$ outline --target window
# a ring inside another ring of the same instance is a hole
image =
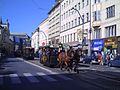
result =
[[[80,17],[78,17],[78,23],[80,26]]]
[[[70,15],[70,10],[68,11],[69,13],[69,17]]]
[[[65,40],[64,39],[64,35],[63,38],[63,44]]]
[[[115,15],[115,5],[114,5],[112,6],[111,6],[107,8],[106,9],[107,14],[107,18],[114,17]]]
[[[94,30],[94,38],[96,39],[100,39],[101,35],[101,31],[100,33],[101,30],[97,28],[97,29]]]
[[[77,19],[75,19],[75,26],[77,26]]]
[[[112,25],[112,26],[105,27],[106,31],[106,37],[109,37],[116,36],[116,25]]]
[[[63,9],[63,4],[62,6],[62,11]]]
[[[70,41],[72,42],[72,34],[70,34],[70,38],[71,40]]]
[[[68,11],[66,11],[66,19],[68,16]]]
[[[78,3],[78,10],[80,10],[80,3]]]
[[[66,29],[68,29],[68,23],[66,23]]]
[[[65,8],[65,2],[64,4],[64,10]]]
[[[71,2],[71,0],[69,0],[69,5]]]
[[[86,0],[86,6],[89,5],[89,0]]]
[[[69,29],[70,27],[70,21],[69,23]]]
[[[87,15],[86,14],[87,18],[87,23],[89,20],[89,13],[86,13]]]
[[[69,34],[68,36],[68,43],[69,41]]]
[[[82,8],[84,8],[84,0],[82,0]]]
[[[64,20],[65,18],[65,12],[64,14]]]
[[[100,0],[94,0],[95,5],[96,3],[100,3]]]
[[[82,23],[84,23],[84,15],[82,15]]]
[[[66,8],[68,5],[68,1],[66,1]]]
[[[73,19],[72,21],[72,28],[74,26]]]
[[[74,34],[74,42],[75,40],[75,32]]]
[[[65,34],[65,44],[66,42],[67,36]]]
[[[94,11],[93,14],[93,21],[99,21],[100,19],[100,11]]]

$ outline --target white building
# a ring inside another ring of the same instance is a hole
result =
[[[36,52],[39,48],[39,32],[37,28],[35,31],[35,32],[32,33],[31,42],[31,47],[33,47],[35,51]]]
[[[82,43],[84,37],[86,43],[84,43],[85,44],[88,44],[88,41],[90,37],[88,36],[90,36],[88,32],[89,32],[90,28],[90,0],[63,0],[63,2],[61,2],[61,31],[60,33],[61,43],[68,44],[74,46],[78,44],[83,44],[83,43]],[[88,49],[88,47],[85,47],[85,49]],[[83,33],[85,34],[82,34]]]
[[[96,39],[103,39],[113,37],[120,36],[120,30],[119,32],[120,26],[120,10],[119,12],[120,4],[120,0],[63,0],[61,3],[61,27],[60,38],[60,42],[65,44],[74,45],[72,46],[79,44],[84,44],[82,41],[84,37],[84,40],[87,45],[88,43],[88,47],[84,47],[83,49],[88,49],[89,53],[87,54],[90,54],[91,48],[90,44],[92,44],[88,41]],[[112,46],[113,45],[109,46],[112,47]],[[118,46],[120,45],[115,45]],[[84,25],[83,23],[84,21]],[[90,32],[91,30],[91,34]]]
[[[39,46],[44,46],[48,45],[48,18],[47,18],[42,22],[40,23],[39,28]]]
[[[60,1],[58,0],[56,0],[56,3],[55,4],[49,12],[48,14],[49,20],[49,27],[48,36],[49,44],[52,45],[57,46],[59,42],[60,34]]]

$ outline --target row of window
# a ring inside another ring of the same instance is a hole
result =
[[[82,16],[83,22],[80,17],[77,18],[69,22],[68,22],[65,24],[61,26],[61,30],[63,31],[74,27],[79,25],[83,23],[85,23],[89,22],[89,13],[86,13],[86,22],[84,20],[85,18],[83,14]]]
[[[105,32],[106,30],[105,35],[107,37],[117,36],[116,35],[116,25],[113,25],[105,27]],[[94,39],[100,39],[101,37],[101,33],[102,35],[101,29],[95,29],[94,32]]]
[[[69,34],[61,37],[62,44],[63,43],[67,43],[75,41],[77,41],[77,34],[75,33],[71,34]]]
[[[88,5],[89,5],[89,0],[82,0],[81,4],[79,1],[78,6],[76,3],[75,8],[77,8],[77,5],[80,11],[80,8],[83,8]],[[62,11],[63,10],[73,3],[75,1],[73,0],[65,0],[67,1],[63,3],[61,9],[62,7]]]

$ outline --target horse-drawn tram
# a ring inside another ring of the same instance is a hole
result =
[[[23,50],[23,58],[26,59],[32,59],[33,61],[34,57],[34,48],[30,47],[25,47]]]
[[[58,48],[56,47],[52,47],[46,46],[44,47],[40,47],[41,51],[40,59],[40,63],[42,63],[42,64],[47,66],[54,67],[58,64],[57,55],[58,57]]]

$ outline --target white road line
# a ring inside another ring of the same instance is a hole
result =
[[[0,75],[0,85],[3,85],[3,75]]]
[[[56,73],[57,74],[59,74],[50,70],[40,66],[27,61],[23,61],[29,64],[39,68],[48,72],[51,74]]]
[[[21,81],[18,75],[16,74],[12,74],[8,75],[10,76],[12,83],[13,84],[21,84]]]
[[[36,74],[40,76],[43,78],[48,81],[57,81],[57,80],[49,76],[44,73],[39,72],[39,73]]]
[[[60,74],[56,75],[56,76],[65,80],[73,80],[73,79],[63,75],[58,75]]]
[[[36,78],[30,73],[23,73],[24,76],[32,83],[36,83],[41,82]]]

